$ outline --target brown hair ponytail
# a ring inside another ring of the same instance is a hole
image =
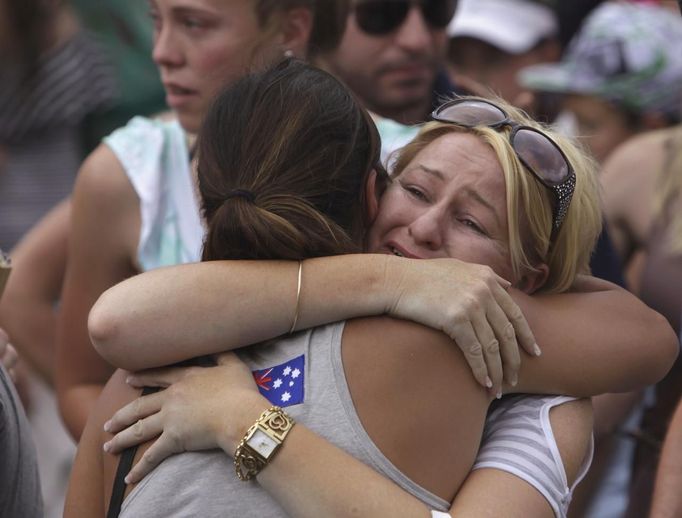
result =
[[[363,194],[368,174],[379,160],[379,141],[374,124],[349,91],[329,74],[297,60],[288,60],[273,68],[244,78],[220,94],[206,118],[198,140],[199,183],[205,217],[209,228],[204,246],[203,259],[298,259],[360,251],[365,228]]]

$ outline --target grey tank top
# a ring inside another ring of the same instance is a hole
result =
[[[242,350],[238,354],[251,368],[261,391],[272,403],[282,406],[300,423],[368,465],[435,510],[448,511],[450,504],[414,482],[397,469],[379,450],[365,431],[355,410],[345,378],[341,355],[341,342],[344,323],[340,322],[298,333],[276,341]],[[280,506],[255,482],[243,483],[236,478],[232,460],[220,450],[179,454],[166,459],[129,494],[122,506],[120,517],[196,517],[256,516],[264,518],[287,516]],[[505,397],[489,416],[476,467],[492,467],[513,473],[531,484],[549,501],[557,516],[563,516],[573,488],[567,487],[560,457],[547,418],[549,408],[573,399],[553,396]],[[512,439],[523,443],[523,452],[500,454],[499,446],[509,445],[509,430],[533,431],[533,440],[523,437]],[[549,469],[537,469],[542,462],[549,464]],[[583,470],[590,466],[587,459]]]
[[[272,402],[284,407],[300,423],[370,466],[434,509],[447,510],[450,504],[417,485],[395,468],[373,443],[363,428],[352,404],[341,361],[341,340],[344,323],[335,323],[241,351],[240,356],[255,372],[261,390]],[[128,495],[122,506],[121,517],[214,517],[237,516],[278,517],[286,515],[279,505],[255,482],[244,483],[237,479],[231,459],[220,450],[179,454],[168,458],[149,475]]]

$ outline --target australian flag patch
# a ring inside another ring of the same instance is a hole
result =
[[[304,377],[305,355],[301,355],[286,362],[279,365],[261,370],[253,371],[253,375],[261,394],[267,398],[272,404],[282,407],[286,407],[298,404],[303,403],[304,399]]]

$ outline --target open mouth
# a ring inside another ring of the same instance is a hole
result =
[[[193,91],[176,85],[172,85],[168,84],[167,86],[166,84],[166,90],[168,94],[181,96],[179,95],[190,95],[196,92]]]

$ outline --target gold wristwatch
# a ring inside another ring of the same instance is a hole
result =
[[[254,424],[249,429],[235,451],[234,460],[237,477],[243,481],[251,480],[272,460],[284,441],[296,421],[285,413],[280,407],[275,406],[263,412]]]

